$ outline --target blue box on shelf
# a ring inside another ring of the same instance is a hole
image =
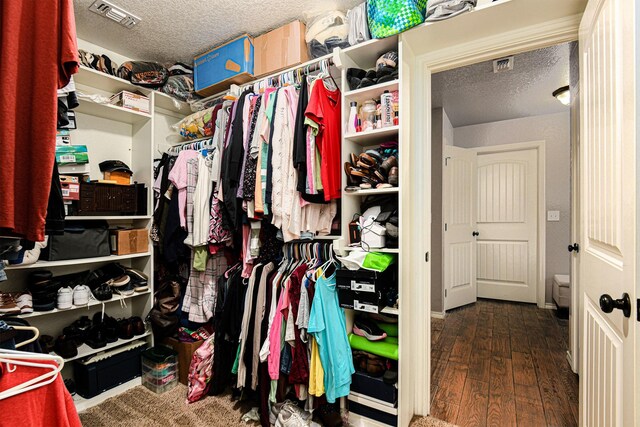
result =
[[[245,34],[220,46],[214,48],[194,58],[194,84],[196,92],[203,96],[210,96],[228,89],[233,84],[241,84],[253,80],[254,64],[254,51],[253,40],[249,35]]]

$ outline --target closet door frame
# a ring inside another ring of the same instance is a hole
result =
[[[530,23],[522,29],[499,32],[504,27],[495,23],[499,13],[488,15],[489,9],[480,14],[478,9],[474,12],[451,19],[459,22],[458,30],[464,19],[475,20],[473,34],[468,34],[466,41],[425,53],[425,32],[430,31],[429,39],[436,38],[435,33],[442,35],[441,40],[447,40],[444,36],[448,30],[440,23],[423,25],[400,35],[401,52],[412,52],[412,63],[403,63],[404,69],[411,69],[402,74],[402,86],[411,84],[412,100],[404,95],[405,102],[410,102],[410,112],[401,117],[405,158],[411,158],[411,166],[403,176],[408,182],[402,185],[408,202],[405,208],[408,216],[403,233],[406,237],[401,248],[405,255],[402,270],[406,279],[403,288],[404,299],[403,316],[400,334],[411,340],[411,348],[403,348],[403,362],[409,365],[414,386],[413,407],[414,414],[426,416],[430,413],[431,386],[431,291],[429,253],[431,246],[430,224],[431,220],[431,109],[431,74],[497,58],[577,40],[581,14],[556,17],[551,20],[544,16],[534,16],[529,19]],[[526,8],[530,5],[508,1],[485,7],[507,8],[502,13],[513,16],[527,16],[518,14],[519,8]],[[483,38],[475,38],[479,33],[490,34]]]

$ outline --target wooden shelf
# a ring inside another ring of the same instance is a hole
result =
[[[16,316],[23,319],[31,319],[31,318],[71,312],[75,310],[86,309],[93,306],[99,306],[103,304],[108,304],[113,302],[135,298],[137,297],[151,294],[150,290],[138,293],[128,296],[121,296],[116,294],[109,300],[104,301],[92,300],[89,301],[88,305],[80,306],[72,306],[71,308],[64,310],[56,309],[49,311],[35,311],[31,313],[23,314]]]
[[[390,139],[397,139],[399,129],[399,125],[389,127],[351,134],[345,134],[344,139],[362,146],[372,146],[377,145]]]
[[[66,216],[64,220],[70,221],[93,220],[114,220],[112,221],[121,220],[149,220],[153,217],[149,215],[125,215],[123,216]]]
[[[86,114],[107,119],[126,123],[133,124],[149,120],[151,119],[151,114],[140,112],[133,110],[110,104],[103,104],[94,102],[87,99],[79,98],[79,106],[73,110],[76,112]]]
[[[369,252],[388,253],[393,254],[399,254],[399,248],[372,248],[365,252]],[[359,246],[348,246],[344,248],[342,248],[346,251],[364,250]]]
[[[54,261],[39,261],[33,264],[25,265],[12,265],[5,267],[5,270],[11,270],[47,268],[66,266],[73,266],[83,264],[92,264],[108,262],[114,262],[129,259],[147,257],[152,255],[149,251],[144,253],[140,253],[123,255],[113,255],[102,257],[98,257],[77,259]]]
[[[130,339],[125,340],[123,339],[119,339],[115,342],[109,343],[104,347],[98,349],[94,349],[85,344],[78,347],[78,354],[71,358],[64,358],[65,363],[83,358],[116,348],[123,345],[137,340],[141,340],[147,336],[151,335],[151,331],[147,330],[144,334],[136,336]],[[50,354],[56,354],[55,352]]]
[[[397,79],[395,80],[359,89],[349,91],[344,94],[345,98],[351,101],[355,101],[361,103],[367,100],[374,99],[378,99],[385,90],[390,92],[395,91],[399,89],[399,82]]]
[[[369,189],[362,189],[357,191],[351,192],[344,191],[343,194],[346,196],[361,196],[378,195],[395,194],[399,194],[399,187],[394,187],[392,188],[385,188],[379,189],[375,188]]]

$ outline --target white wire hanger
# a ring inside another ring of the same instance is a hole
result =
[[[46,371],[45,373],[8,389],[0,391],[0,400],[6,399],[31,390],[48,385],[54,382],[64,366],[64,361],[62,357],[55,355],[16,351],[18,350],[0,349],[0,364],[6,364],[6,372],[2,375],[10,375],[17,370],[20,366],[41,368]],[[52,360],[55,364],[46,362]]]

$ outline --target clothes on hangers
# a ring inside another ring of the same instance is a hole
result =
[[[28,2],[0,2],[0,26],[11,31],[3,31],[0,55],[3,71],[0,77],[0,115],[4,124],[0,128],[0,139],[2,146],[0,154],[0,201],[0,230],[37,242],[43,241],[45,236],[45,221],[55,155],[55,141],[58,103],[57,90],[67,85],[71,76],[77,72],[79,65],[73,4],[72,0],[51,0],[45,8],[32,8]],[[37,123],[37,126],[16,127],[14,123]],[[19,84],[28,80],[29,84]]]

